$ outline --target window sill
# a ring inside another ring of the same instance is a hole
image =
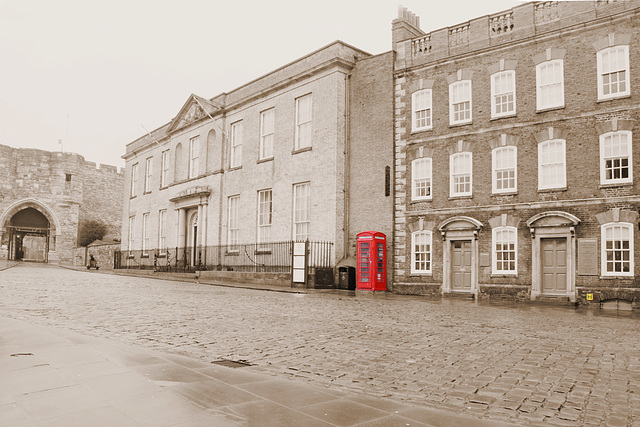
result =
[[[492,116],[490,119],[490,121],[498,120],[503,119],[509,118],[513,118],[517,116],[517,115],[514,111],[514,113],[505,114],[505,115],[496,116]]]
[[[147,259],[149,258],[149,254],[143,254],[142,256],[141,254],[141,259]]]
[[[629,98],[631,97],[631,94],[630,93],[626,93],[624,94],[616,95],[608,97],[602,98],[598,98],[597,103],[605,102],[613,100]]]
[[[254,251],[255,256],[256,255],[268,255],[272,254],[272,251],[269,249],[258,249]]]
[[[499,192],[493,192],[491,193],[491,197],[506,196],[514,196],[518,195],[518,191],[516,190],[517,191]]]
[[[430,128],[412,129],[411,134],[412,135],[424,132],[432,131],[433,129],[433,127],[428,127]]]
[[[605,276],[601,275],[598,277],[602,280],[630,280],[634,279],[635,275],[634,274],[631,274],[627,275],[614,275],[608,276],[610,275]]]
[[[414,204],[426,202],[432,202],[432,198],[427,198],[423,199],[411,199],[409,202],[409,204]]]
[[[130,196],[130,199],[134,199],[138,196],[136,195],[132,195],[134,196]]]
[[[430,272],[413,272],[409,274],[409,277],[432,277],[434,273]]]
[[[168,186],[161,186],[160,188],[159,186],[159,191],[165,190],[166,189],[170,187]]]
[[[273,155],[272,157],[265,158],[263,159],[259,159],[257,162],[257,164],[269,162],[274,160],[274,159]]]
[[[473,197],[473,195],[471,194],[469,195],[450,195],[448,199],[449,200],[455,200],[468,199],[472,199]]]
[[[565,186],[564,187],[546,188],[540,189],[542,188],[538,188],[538,193],[545,193],[558,192],[567,191],[569,187]]]
[[[238,170],[242,169],[242,166],[236,166],[234,167],[230,167],[228,170],[229,172]]]
[[[127,259],[133,259],[136,257],[133,255],[129,255],[128,254]]]
[[[541,113],[557,110],[566,108],[565,107],[564,103],[563,105],[548,107],[540,108],[536,110],[536,114]]]
[[[226,253],[225,251],[225,256],[239,256],[240,254],[240,252],[238,251],[227,251]]]
[[[516,273],[492,273],[491,275],[490,273],[490,278],[517,278],[518,274]]]
[[[600,186],[601,189],[604,188],[627,187],[633,186],[633,182],[631,181],[626,181],[628,182],[606,183],[601,183]]]
[[[474,121],[470,120],[469,121],[453,123],[450,123],[449,128],[455,128],[459,127],[473,124],[473,122]]]
[[[156,258],[165,258],[167,257],[166,253],[163,252],[163,253],[156,254],[155,257]]]
[[[296,154],[305,152],[313,150],[312,149],[312,147],[303,147],[305,148],[295,149],[293,150],[291,154],[294,155]]]
[[[151,191],[146,191],[142,194],[145,195],[150,194],[153,192]]]

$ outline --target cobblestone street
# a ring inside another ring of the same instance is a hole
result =
[[[0,315],[73,330],[82,333],[177,353],[208,361],[223,359],[248,362],[254,366],[241,368],[314,383],[339,390],[360,391],[483,418],[493,418],[525,424],[544,422],[560,425],[640,426],[640,319],[637,314],[624,316],[603,315],[593,310],[523,305],[481,305],[468,300],[430,300],[422,297],[318,291],[302,294],[263,291],[74,271],[45,265],[23,264],[0,272]]]

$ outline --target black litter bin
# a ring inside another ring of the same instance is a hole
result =
[[[339,267],[339,283],[338,285],[340,289],[355,290],[356,288],[356,276],[354,267],[348,267]]]

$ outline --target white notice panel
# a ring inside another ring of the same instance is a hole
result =
[[[292,278],[293,283],[306,283],[306,242],[295,242],[293,247]]]

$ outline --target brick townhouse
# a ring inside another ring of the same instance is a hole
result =
[[[640,88],[640,2],[635,1],[533,2],[427,34],[420,30],[417,17],[405,9],[393,23],[395,112],[394,292],[412,294],[462,294],[482,299],[555,300],[583,303],[613,301],[640,306],[640,239],[637,220],[640,206],[640,168],[638,92]]]
[[[314,277],[316,285],[335,286],[337,266],[355,267],[354,249],[356,233],[370,229],[392,234],[393,205],[390,185],[393,154],[393,93],[392,52],[374,56],[341,42],[337,41],[231,91],[209,99],[191,95],[175,117],[163,126],[127,145],[124,157],[126,162],[122,236],[122,266],[165,266],[184,269],[249,272],[274,272],[270,267],[281,267],[286,273],[291,260],[289,241],[308,241],[319,243],[310,249],[313,265],[324,268],[324,278]]]

